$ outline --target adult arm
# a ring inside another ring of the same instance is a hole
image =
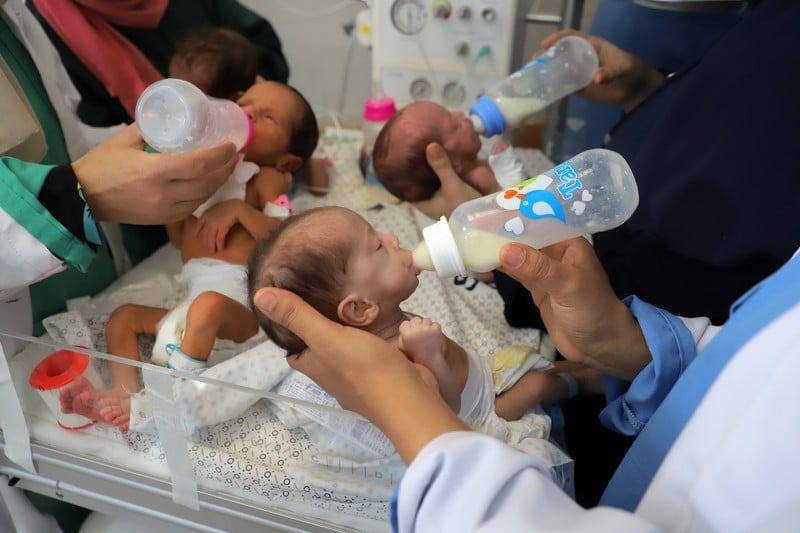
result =
[[[0,300],[7,300],[22,288],[62,270],[68,264],[84,272],[94,257],[94,251],[85,239],[83,228],[83,203],[77,196],[74,175],[68,165],[60,167],[30,163],[11,158],[0,158],[0,255],[2,266],[0,270]],[[59,184],[72,179],[72,197],[60,203],[58,211],[51,199],[58,196]],[[53,204],[54,214],[48,210],[48,203]]]
[[[590,244],[582,237],[551,246],[541,251],[519,244],[505,245],[501,251],[502,269],[528,289],[557,348],[567,359],[582,363],[603,372],[608,405],[601,415],[601,423],[623,434],[634,435],[641,431],[681,375],[693,360],[701,347],[712,337],[716,330],[707,319],[682,319],[633,297],[621,301],[616,297]]]
[[[503,271],[520,282],[530,293],[541,314],[544,323],[557,348],[566,359],[584,364],[611,376],[631,381],[651,360],[651,354],[636,320],[624,303],[617,298],[590,244],[584,238],[576,238],[553,245],[540,251],[519,243],[507,244],[501,249],[500,258]]]
[[[713,337],[720,328],[712,325],[707,318],[688,319],[677,317],[663,310],[642,301],[632,296],[623,300],[637,321],[653,358],[631,381],[607,376],[603,376],[607,405],[599,415],[600,422],[606,427],[624,435],[637,435],[647,424],[654,413],[683,373],[702,349]]]
[[[71,165],[54,166],[35,164],[11,158],[0,158],[0,216],[3,269],[0,273],[0,296],[5,299],[24,287],[70,266],[84,272],[95,255],[84,232],[84,205],[77,192],[77,184],[81,184],[84,197],[95,220],[109,220],[150,224],[163,223],[181,219],[192,211],[224,182],[237,162],[234,146],[230,143],[191,154],[173,156],[143,152],[144,144],[134,124],[91,151]]]
[[[514,449],[491,437],[471,432],[451,432],[438,437],[426,446],[409,467],[398,488],[392,516],[398,531],[488,531],[626,531],[654,531],[653,527],[633,515],[613,508],[603,507],[584,510],[551,481],[546,466],[537,458]]]
[[[575,30],[569,29],[559,31],[549,35],[541,43],[542,48],[548,48],[561,38],[572,35],[584,38],[593,45],[598,55],[599,65],[591,83],[577,94],[588,99],[604,103],[617,104],[627,113],[637,106],[666,79],[663,74],[646,64],[642,59],[619,48],[604,39]]]
[[[308,375],[338,400],[342,406],[360,413],[376,424],[392,440],[401,456],[410,466],[399,486],[392,516],[399,531],[460,531],[537,530],[537,525],[546,530],[595,531],[600,527],[616,531],[648,531],[654,529],[630,514],[607,508],[584,511],[551,481],[547,466],[535,457],[519,452],[490,437],[466,431],[464,425],[447,406],[418,369],[394,346],[371,334],[328,321],[295,295],[279,289],[264,288],[255,295],[255,304],[272,319],[294,331],[308,344],[309,349],[288,359],[291,366]]]

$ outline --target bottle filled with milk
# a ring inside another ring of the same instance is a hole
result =
[[[569,36],[561,39],[535,59],[488,91],[469,110],[471,120],[476,131],[486,137],[503,133],[506,129],[514,127],[555,101],[581,89],[591,82],[599,64],[597,55],[593,46],[585,39],[575,36]]]
[[[441,279],[456,275],[465,276],[468,270],[476,272],[488,272],[500,266],[499,253],[504,243],[517,242],[540,248],[574,237],[606,231],[622,224],[632,215],[638,204],[638,190],[630,167],[621,155],[607,149],[593,149],[581,153],[546,172],[496,193],[464,203],[452,212],[449,221],[445,218],[423,229],[423,240],[413,252],[414,263],[418,268],[435,271]]]

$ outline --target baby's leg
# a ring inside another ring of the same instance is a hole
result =
[[[129,359],[139,361],[138,334],[144,334],[156,335],[159,321],[169,312],[163,309],[133,304],[128,304],[118,308],[111,314],[106,329],[106,340],[109,353]],[[137,367],[109,361],[108,366],[115,388],[131,394],[139,390],[139,373]]]
[[[166,314],[166,310],[131,304],[118,307],[111,315],[106,328],[107,351],[111,354],[133,360],[139,360],[138,339],[138,334],[155,334],[158,322]],[[95,419],[95,417],[86,414],[88,407],[84,404],[77,406],[73,405],[84,393],[95,388],[84,378],[80,377],[60,390],[59,397],[62,412],[70,414],[74,412]],[[138,369],[133,366],[109,361],[108,367],[112,377],[113,389],[129,394],[139,390]]]
[[[207,360],[212,350],[216,338],[228,339],[237,342],[243,342],[257,333],[258,329],[258,324],[254,315],[250,309],[235,300],[214,291],[208,291],[200,294],[192,301],[187,314],[185,334],[180,346],[181,351],[193,358],[203,361]]]
[[[441,395],[451,408],[457,413],[459,412],[461,391],[455,381],[455,377],[448,365],[443,353],[444,337],[439,324],[429,319],[415,316],[409,320],[402,322],[399,329],[398,346],[412,362],[426,366],[437,379]]]

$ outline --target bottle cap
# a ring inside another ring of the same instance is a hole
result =
[[[448,278],[457,275],[466,276],[466,268],[453,235],[452,231],[445,217],[442,216],[439,221],[423,229],[422,233],[430,256],[437,274],[441,278]]]
[[[385,98],[376,99],[370,98],[365,101],[363,117],[366,120],[376,122],[381,122],[389,120],[396,112],[395,100],[389,97],[383,97]]]
[[[483,130],[482,135],[489,137],[502,133],[506,128],[506,122],[498,106],[488,97],[482,95],[469,110],[470,115],[474,115],[478,117],[483,125]]]

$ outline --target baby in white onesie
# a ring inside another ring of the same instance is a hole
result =
[[[397,344],[410,360],[427,368],[436,379],[442,396],[449,406],[474,428],[480,430],[498,416],[513,421],[537,404],[558,402],[575,393],[576,383],[569,375],[555,371],[551,362],[531,356],[520,378],[495,399],[492,376],[487,359],[468,354],[457,344],[443,334],[438,324],[426,318],[408,315],[399,307],[417,288],[420,270],[413,264],[411,251],[400,248],[396,236],[376,233],[370,224],[355,212],[340,207],[323,207],[287,219],[268,239],[257,243],[248,263],[250,299],[261,287],[279,287],[295,292],[329,319],[366,330]],[[306,348],[302,341],[286,329],[274,323],[256,310],[259,323],[271,339],[290,353],[296,353]]]

